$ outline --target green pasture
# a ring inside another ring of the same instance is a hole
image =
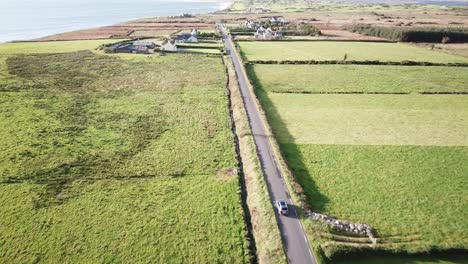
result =
[[[468,58],[458,56],[414,46],[406,44],[394,43],[351,42],[327,41],[296,41],[292,42],[282,41],[262,41],[260,42],[239,42],[237,43],[241,49],[242,53],[247,60],[271,60],[275,61],[290,60],[314,60],[318,61],[333,60],[342,60],[346,57],[347,60],[364,61],[368,60],[391,61],[397,62],[406,61],[414,61],[440,63],[468,63]]]
[[[218,262],[241,263],[247,262],[244,251],[243,224],[237,197],[238,183],[237,177],[227,181],[218,180],[216,175],[190,175],[182,177],[157,177],[141,179],[124,179],[80,180],[70,184],[66,193],[67,201],[58,205],[39,208],[34,207],[32,201],[47,193],[47,189],[42,185],[25,182],[14,184],[0,184],[0,204],[1,208],[0,227],[0,258],[3,263],[31,263],[35,262],[54,263],[64,262],[75,263],[143,263]]]
[[[446,257],[437,255],[433,251],[466,250],[468,223],[465,219],[468,180],[465,176],[468,171],[468,96],[450,94],[429,95],[413,94],[419,92],[466,92],[464,68],[331,65],[250,65],[248,71],[256,92],[284,156],[295,177],[302,187],[307,199],[307,204],[315,211],[353,222],[370,224],[376,230],[377,244],[373,245],[367,237],[358,237],[329,230],[315,221],[304,220],[305,227],[314,246],[319,245],[324,255],[333,259],[329,263],[464,263],[466,254],[458,252]],[[312,94],[329,92],[358,92],[411,93],[407,94]]]
[[[277,139],[281,142],[285,142],[301,144],[339,144],[362,145],[429,145],[452,146],[468,146],[468,97],[457,95],[342,95],[285,94],[269,93],[263,97],[265,111],[270,113],[269,120],[275,131]]]
[[[114,263],[137,262],[213,262],[246,263],[248,257],[240,199],[236,157],[227,104],[225,71],[220,58],[189,54],[169,54],[165,56],[123,56],[99,55],[90,51],[66,52],[84,49],[81,41],[46,44],[1,44],[0,80],[0,193],[0,263],[63,262],[99,262]],[[63,52],[64,53],[18,54],[24,52]],[[94,41],[86,42],[90,50],[99,43]]]
[[[281,145],[283,153],[294,174],[303,187],[309,203],[313,210],[358,223],[367,223],[375,228],[378,239],[378,248],[412,253],[449,249],[467,249],[468,223],[465,218],[468,180],[465,175],[468,170],[468,147],[422,146],[389,146],[295,144],[285,143]],[[317,231],[311,231],[320,242],[326,254],[341,245],[339,237],[326,237]],[[349,239],[347,246],[367,246],[357,239]]]
[[[349,93],[353,92],[366,93],[419,93],[423,92],[442,93],[468,92],[468,68],[464,67],[439,67],[417,66],[386,66],[364,65],[266,65],[259,64],[249,66],[249,68],[257,78],[261,86],[271,92],[280,93]]]
[[[0,45],[0,55],[11,54],[18,54],[41,53],[58,53],[78,51],[85,50],[93,50],[100,46],[100,45],[105,44],[122,41],[122,39],[117,40],[107,39],[103,39],[101,40],[88,40],[66,41],[58,41],[36,42],[28,42],[6,43]]]

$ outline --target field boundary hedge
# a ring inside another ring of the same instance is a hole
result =
[[[369,36],[373,36],[404,42],[418,42],[441,43],[464,43],[468,42],[468,28],[458,27],[447,27],[443,28],[433,27],[414,27],[410,28],[396,27],[378,27],[367,25],[356,25],[350,29],[350,31]]]
[[[338,91],[332,92],[334,91],[329,92],[325,91],[277,91],[273,90],[272,93],[283,94],[374,94],[393,95],[407,95],[412,93],[404,92],[372,92],[352,91]]]
[[[186,48],[195,49],[193,48],[200,49],[216,49],[221,50],[224,48],[221,46],[218,47],[214,46],[207,46],[199,45],[201,46],[191,45],[186,45],[183,44],[179,45],[175,45],[179,48]]]
[[[368,91],[370,92],[362,91],[280,91],[274,90],[269,92],[272,92],[270,93],[283,94],[366,94],[387,95],[407,95],[411,94],[432,95],[468,95],[468,92],[463,91],[457,92],[424,92],[426,91],[420,92],[416,92],[412,93],[408,92],[376,92]]]
[[[304,65],[318,65],[322,64],[329,65],[339,64],[352,65],[378,65],[401,66],[434,66],[457,67],[468,67],[468,63],[438,63],[419,61],[402,61],[398,62],[394,61],[380,61],[376,60],[372,61],[367,60],[361,61],[349,60],[345,61],[341,60],[325,60],[321,61],[313,60],[285,60],[281,61],[267,60],[252,60],[247,62],[247,64],[273,64]]]
[[[236,42],[257,42],[255,41],[262,42],[268,42],[272,41],[279,42],[364,42],[383,43],[398,43],[398,41],[386,40],[373,40],[367,39],[369,40],[365,40],[337,39],[235,39]],[[303,36],[306,37],[308,36]]]

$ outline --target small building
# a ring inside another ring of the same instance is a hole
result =
[[[255,38],[270,39],[275,39],[284,37],[282,32],[276,32],[274,31],[270,28],[264,29],[262,25],[260,28],[258,28],[254,35]]]
[[[245,21],[244,24],[247,28],[252,29],[256,27],[257,25],[257,23],[252,20],[249,20],[249,19]]]
[[[268,20],[270,21],[272,25],[282,25],[287,24],[290,22],[283,17],[273,16]]]
[[[279,39],[283,38],[283,33],[281,32],[275,32],[274,34],[274,38]]]
[[[198,38],[190,33],[184,33],[182,34],[177,35],[175,39],[177,43],[194,43],[198,42]]]
[[[260,26],[254,34],[255,38],[263,38],[263,37],[265,30],[263,27],[264,26]]]
[[[177,51],[177,48],[175,40],[165,40],[161,45],[160,49],[163,51]]]
[[[140,40],[139,41],[135,41],[134,40],[133,45],[138,46],[145,46],[150,49],[153,49],[157,47],[158,45],[153,42],[150,41]]]
[[[265,8],[260,7],[256,8],[258,7],[250,7],[247,11],[248,13],[252,13],[261,14],[270,12],[270,10]]]
[[[274,33],[272,29],[271,28],[267,28],[269,29],[266,29],[263,35],[264,40],[265,39],[269,39],[273,38]]]
[[[145,53],[143,54],[153,53],[155,48],[159,46],[153,42],[145,41],[136,41],[132,42],[124,42],[118,43],[112,46],[111,47],[112,52],[117,53]]]
[[[130,43],[118,43],[111,46],[111,51],[115,53],[133,53],[134,49],[133,45]]]

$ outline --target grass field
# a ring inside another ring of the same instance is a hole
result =
[[[17,54],[38,53],[57,53],[77,51],[84,50],[92,50],[98,47],[102,44],[105,44],[122,41],[122,39],[114,40],[106,39],[101,40],[88,40],[66,41],[59,41],[37,42],[28,42],[8,43],[0,45],[0,55],[8,54],[12,54],[19,53]]]
[[[466,248],[468,241],[468,222],[462,216],[466,208],[467,188],[468,182],[465,176],[468,169],[468,147],[414,146],[366,146],[302,144],[283,144],[282,148],[286,158],[294,173],[304,187],[310,204],[315,211],[323,212],[356,222],[366,222],[375,227],[383,245],[392,248],[401,248],[411,251],[425,251],[436,245],[439,249],[450,248]]]
[[[463,96],[383,95],[300,95],[265,93],[257,91],[285,158],[299,183],[303,186],[309,205],[316,211],[351,221],[370,224],[377,230],[378,242],[377,248],[410,253],[457,248],[466,248],[468,223],[463,216],[466,210],[467,188],[468,155],[466,114],[468,102]],[[314,225],[306,225],[315,243],[319,243],[327,256],[332,257],[345,247],[369,247],[369,240],[331,235]],[[407,263],[418,263],[418,258],[409,258]],[[453,263],[462,263],[455,259]]]
[[[121,180],[113,179],[86,181],[75,181],[67,189],[68,201],[59,205],[43,208],[34,208],[31,201],[47,191],[42,185],[28,183],[8,184],[0,184],[0,200],[1,212],[0,225],[1,259],[3,263],[31,263],[35,262],[54,263],[64,262],[75,263],[91,262],[96,263],[176,263],[185,262],[196,263],[207,262],[214,263],[219,262],[240,263],[245,262],[243,249],[244,245],[242,225],[236,193],[238,188],[236,180],[228,182],[216,180],[214,175],[191,175],[177,178],[166,177],[149,179]]]
[[[300,41],[294,42],[237,42],[240,47],[245,57],[249,60],[272,60],[276,61],[287,60],[315,60],[319,61],[328,60],[343,60],[346,53],[348,60],[353,60],[360,61],[369,60],[392,61],[421,61],[439,63],[455,63],[457,62],[468,63],[468,58],[453,55],[404,44],[394,43],[345,42],[317,41],[302,42]]]
[[[280,93],[322,93],[345,92],[382,93],[405,93],[428,92],[468,92],[468,68],[462,67],[431,67],[409,66],[380,66],[358,65],[263,65],[259,64],[249,66],[256,76],[258,76],[260,84],[268,89],[268,91]]]
[[[276,136],[281,142],[322,144],[382,145],[430,145],[453,146],[468,146],[468,97],[457,95],[320,95],[284,94],[272,93],[268,95],[273,105],[265,105],[266,111],[278,113],[271,121],[272,126],[276,128]]]
[[[90,51],[68,52],[64,51],[83,49],[79,43],[61,42],[53,43],[54,47],[29,44],[26,50],[21,44],[16,51],[10,44],[0,47],[4,55],[0,65],[0,113],[0,193],[0,262],[104,262],[111,263],[134,262],[213,262],[246,263],[249,257],[240,200],[236,157],[228,112],[224,68],[219,58],[188,54],[172,54],[165,56],[129,56],[122,60],[119,56],[99,55]],[[55,54],[12,54],[35,51],[65,52]]]
[[[466,92],[466,70],[459,68],[329,65],[251,65],[248,72],[285,159],[304,191],[307,204],[315,211],[359,223],[368,223],[376,229],[378,241],[374,247],[368,238],[336,233],[313,221],[305,220],[304,224],[313,244],[318,244],[332,263],[466,263],[466,253],[458,253],[445,258],[435,255],[404,255],[442,250],[461,249],[467,251],[468,223],[465,217],[468,180],[465,176],[468,171],[468,122],[468,97],[461,95],[422,95],[417,92]],[[346,92],[415,93],[402,95],[388,94],[306,94],[311,93],[329,93]],[[299,56],[299,51],[277,50],[275,54],[283,52]],[[354,258],[341,255],[352,250]],[[388,253],[378,256],[378,249]],[[398,254],[389,256],[389,251]]]

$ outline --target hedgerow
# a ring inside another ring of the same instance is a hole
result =
[[[468,41],[468,28],[454,27],[447,28],[425,27],[415,27],[411,28],[397,27],[376,27],[368,25],[356,25],[350,31],[370,36],[379,37],[402,42],[418,42],[441,43],[463,43]]]

